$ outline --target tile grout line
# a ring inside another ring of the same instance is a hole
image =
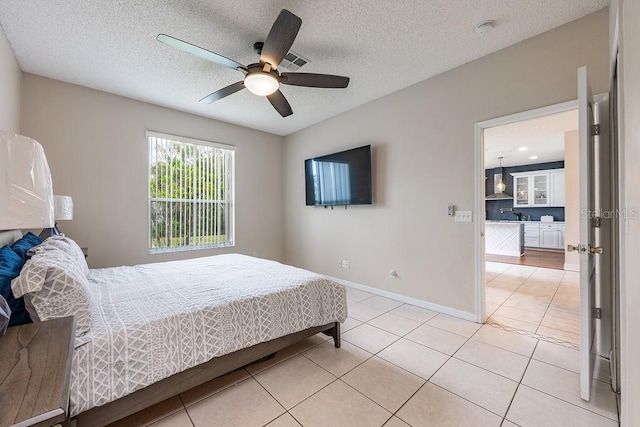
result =
[[[381,405],[355,388],[345,381],[340,379],[354,370],[358,367],[362,365],[367,361],[374,357],[378,357],[386,362],[395,366],[402,370],[423,380],[425,379],[413,373],[408,371],[405,369],[394,364],[377,355],[401,339],[414,330],[425,324],[430,320],[443,313],[438,313],[432,317],[424,322],[423,322],[418,326],[403,336],[398,337],[398,339],[394,341],[377,352],[375,353],[371,353],[367,350],[357,345],[346,340],[344,340],[350,343],[350,344],[355,346],[368,353],[372,355],[366,359],[340,376],[341,377],[336,377],[336,380],[340,380],[341,382],[349,387],[367,399],[371,401],[381,408],[392,415],[388,418],[383,425],[387,423],[390,419],[394,417],[397,413],[418,391],[424,387],[424,385],[428,383],[430,378],[432,378],[442,366],[448,362],[452,357],[443,353],[449,358],[427,379],[426,379],[424,383],[413,393],[407,399],[394,413],[385,408]],[[332,382],[314,393],[313,394],[291,408],[292,409],[299,405],[316,394],[323,389],[327,387],[336,381],[332,381]],[[383,331],[388,332],[381,329],[373,325],[368,324],[368,321],[364,322],[361,323],[367,325]],[[298,353],[311,361],[323,369],[325,368],[322,367],[312,360],[305,356],[301,353]],[[369,319],[372,320],[381,316],[382,315]],[[425,346],[430,349],[442,353],[429,347]],[[470,401],[469,402],[477,406],[480,406]],[[465,343],[471,338],[470,336]],[[392,335],[396,335],[390,332]],[[415,343],[421,345],[423,344],[417,343]],[[294,419],[298,420],[294,416]],[[475,335],[476,331],[472,336]],[[398,418],[402,420],[399,416]],[[453,394],[455,393],[449,392]],[[467,399],[462,398],[465,400]],[[482,408],[485,409],[487,408]],[[293,414],[292,415],[293,418]]]
[[[501,416],[488,409],[470,400],[432,382],[431,383],[431,379],[441,370],[443,366],[447,364],[450,360],[454,358],[455,354],[465,345],[478,333],[482,326],[479,327],[470,337],[466,337],[466,341],[451,355],[447,355],[448,359],[437,369],[433,373],[426,382],[419,387],[392,415],[395,416],[405,422],[407,422],[397,415],[397,414],[421,389],[425,387],[426,384],[430,384],[437,387],[462,399],[478,407],[499,417]],[[483,368],[477,367],[488,372],[492,372]],[[431,348],[426,346],[424,347]]]
[[[603,415],[592,410],[578,405],[574,403],[548,393],[548,392],[540,390],[532,386],[525,384],[521,385],[535,391],[550,397],[554,399],[572,406],[579,409],[589,412],[598,416],[605,419],[617,422],[620,420],[615,420],[605,415]]]
[[[188,418],[191,423],[192,427],[195,427],[195,424],[188,411],[186,405],[185,405],[181,395],[181,393],[180,393],[177,395],[183,407],[183,409],[187,415]]]
[[[289,410],[286,408],[284,406],[279,400],[275,398],[272,393],[267,390],[265,386],[249,372],[250,378],[254,380],[278,405],[280,405],[284,412],[280,414],[263,425],[265,425],[265,426],[270,423],[282,416],[285,413],[289,413]],[[294,417],[294,418],[295,419],[297,423],[299,421]],[[270,367],[265,369],[265,370],[271,368],[272,367]],[[264,370],[259,372],[257,373],[260,373],[264,371]],[[333,381],[329,383],[330,385]],[[293,415],[289,414],[292,416],[293,418]],[[236,385],[239,384],[238,382]],[[275,366],[277,365],[272,365]],[[244,381],[247,379],[243,380]]]
[[[536,333],[538,333],[539,328],[542,327],[542,323],[544,322],[544,318],[545,318],[547,314],[560,287],[561,280],[558,284],[551,300],[547,306],[547,307],[543,316],[536,330]],[[562,277],[564,278],[564,272]]]
[[[537,271],[543,267],[536,267],[536,270],[533,272],[513,291],[511,293],[498,307],[492,314],[491,316],[488,316],[487,320],[489,320],[497,310],[503,307],[509,308],[508,306],[504,306],[505,302],[519,290],[531,277]],[[567,273],[566,271],[563,271],[562,279],[560,281],[554,293],[554,295],[549,303],[547,303],[547,307],[545,311],[545,315],[553,301]],[[545,338],[544,341],[554,342],[557,341],[561,341],[565,342],[566,341],[552,337],[544,335],[540,335],[541,337]],[[536,331],[538,330],[541,324],[544,319],[544,314],[543,317],[539,323],[536,327]],[[494,278],[485,283],[485,287],[492,287],[488,284],[496,278]],[[520,328],[508,327],[517,330],[521,330]],[[501,322],[497,322],[497,324],[502,326]],[[557,331],[564,332],[568,331],[559,330]],[[532,334],[539,335],[537,332]],[[510,266],[505,272],[511,268]],[[550,328],[550,329],[558,330],[554,328]],[[554,341],[549,341],[550,338]],[[573,345],[569,348],[574,348]],[[501,289],[500,287],[495,289]],[[523,330],[523,332],[529,332]],[[540,337],[535,339],[541,339]],[[518,319],[512,319],[515,320],[520,320]],[[494,323],[486,322],[492,324]],[[509,318],[506,315],[505,317]],[[486,306],[486,300],[485,303]],[[508,325],[503,325],[506,326]]]
[[[539,341],[537,341],[532,352],[530,357],[520,379],[517,384],[516,388],[503,417],[503,424],[505,420],[512,422],[506,418],[512,405],[516,395],[519,389],[523,379],[526,374],[527,370],[533,359],[533,355],[534,355],[539,343]]]
[[[344,384],[349,387],[387,412],[391,412],[372,399],[362,393],[346,382],[341,380],[343,376],[352,371],[374,357],[378,353],[368,353],[372,355],[345,373],[338,377],[303,354],[299,352],[297,354],[303,357],[316,365],[321,369],[333,376],[334,380],[319,389],[289,409],[287,409],[255,378],[254,379],[285,411],[287,413],[292,416],[297,423],[302,425],[301,423],[290,411],[312,397],[332,384],[339,380]],[[321,343],[305,350],[305,352],[323,344]],[[278,364],[275,364],[255,374],[263,372]],[[283,415],[281,413],[279,416],[268,422],[271,422]],[[351,342],[350,344],[360,348]],[[249,374],[253,379],[253,374],[249,373]],[[385,423],[389,420],[387,419]],[[284,360],[291,359],[289,358]]]
[[[516,293],[530,278],[539,268],[536,268],[530,275],[525,278],[525,280],[520,283],[517,288],[515,288],[509,296],[499,305],[498,309],[496,309],[492,315],[498,310],[502,307],[508,308],[508,306],[504,306],[504,303]],[[485,289],[488,285],[486,282],[485,284]],[[537,329],[538,325],[537,327],[536,325],[536,331]],[[513,319],[516,320],[520,320],[518,319]],[[486,302],[485,300],[485,304],[486,306]],[[507,317],[509,316],[505,316],[503,317]]]
[[[598,413],[588,408],[585,408],[574,403],[548,393],[531,386],[522,383],[527,370],[532,361],[534,360],[539,363],[543,363],[550,366],[575,374],[577,373],[566,369],[556,365],[539,360],[534,358],[535,351],[538,347],[539,341],[538,341],[535,346],[529,361],[520,381],[516,390],[514,397],[521,385],[546,395],[550,397],[571,405],[577,408],[585,410],[602,417],[608,419],[612,419],[607,416]],[[512,406],[513,398],[507,410],[508,415],[508,409]],[[602,382],[596,378],[591,379]],[[506,420],[506,414],[505,417]]]

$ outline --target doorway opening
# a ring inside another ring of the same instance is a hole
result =
[[[552,342],[577,349],[579,345],[580,310],[579,259],[577,254],[565,253],[565,241],[577,241],[579,225],[578,189],[578,112],[576,108],[483,128],[485,193],[484,208],[485,230],[485,310],[487,323],[532,334]]]

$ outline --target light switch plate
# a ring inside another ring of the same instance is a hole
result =
[[[472,222],[472,211],[463,211],[459,210],[455,212],[455,222]]]

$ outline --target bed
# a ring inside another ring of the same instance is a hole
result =
[[[70,387],[70,415],[80,427],[105,425],[268,355],[317,333],[323,332],[332,336],[336,347],[340,347],[340,324],[347,316],[345,288],[323,276],[276,262],[235,254],[229,254],[187,260],[134,266],[87,270],[85,285],[90,307],[90,326],[86,332],[76,338]]]

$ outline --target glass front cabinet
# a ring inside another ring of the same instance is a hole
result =
[[[514,206],[529,206],[529,176],[514,176],[515,185],[516,193],[514,196]]]
[[[564,169],[556,169],[552,170],[512,173],[515,192],[514,197],[514,207],[530,207],[553,206],[564,206]]]

